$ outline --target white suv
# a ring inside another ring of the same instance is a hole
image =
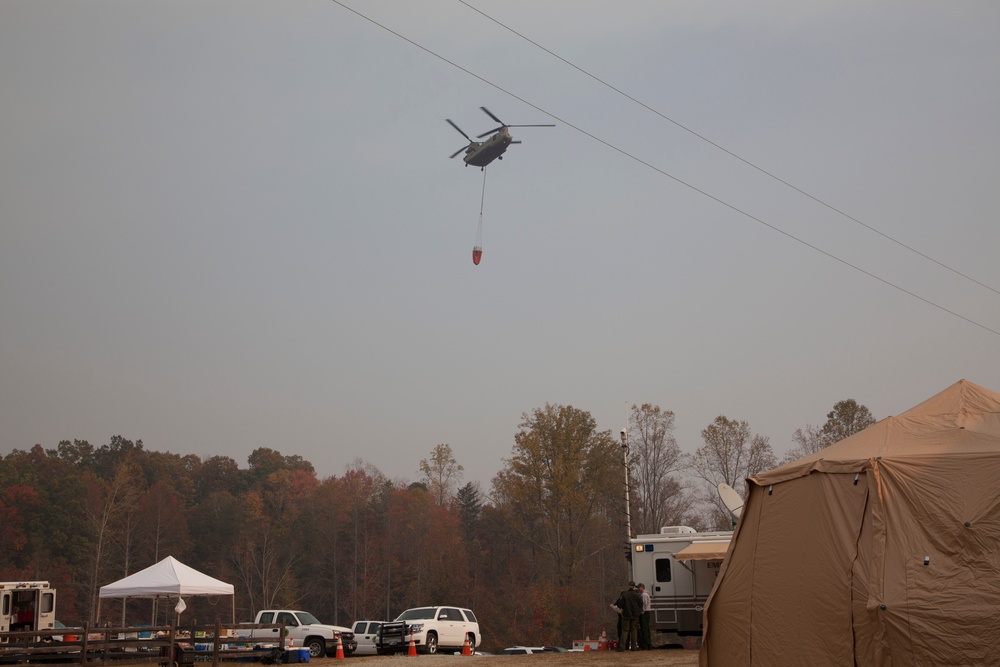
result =
[[[376,643],[378,655],[407,651],[411,640],[420,653],[435,654],[442,648],[461,650],[467,638],[473,653],[481,635],[478,622],[472,610],[455,607],[435,606],[410,609],[400,614],[395,621],[383,623]]]

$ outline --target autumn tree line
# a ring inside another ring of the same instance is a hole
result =
[[[625,536],[625,461],[628,465],[631,534],[656,533],[664,525],[689,525],[699,529],[729,529],[732,520],[714,490],[721,481],[743,491],[743,479],[779,464],[766,437],[753,433],[747,423],[719,416],[700,433],[704,444],[691,454],[682,453],[674,437],[674,413],[648,403],[631,407],[626,439],[599,429],[590,413],[570,406],[549,404],[523,415],[510,455],[487,489],[463,479],[463,469],[448,444],[438,444],[419,464],[420,481],[392,480],[359,458],[342,475],[319,479],[310,461],[262,446],[249,455],[245,469],[228,456],[202,457],[145,450],[143,443],[116,436],[96,448],[85,440],[62,441],[53,449],[14,450],[0,460],[0,581],[47,580],[58,590],[57,615],[67,625],[170,623],[174,602],[98,600],[99,588],[170,556],[235,587],[236,622],[252,620],[255,610],[278,607],[309,610],[328,623],[346,626],[359,619],[391,619],[408,607],[448,603],[474,609],[479,617],[485,646],[564,644],[613,624],[607,605],[628,578]],[[837,403],[822,427],[807,426],[795,432],[789,460],[818,450],[875,422],[867,408],[850,399]],[[231,621],[231,599],[188,598],[183,622]]]

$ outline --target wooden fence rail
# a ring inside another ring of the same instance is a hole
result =
[[[194,667],[195,662],[212,662],[214,667],[220,662],[259,662],[267,664],[290,662],[283,647],[270,641],[250,637],[252,630],[280,628],[278,636],[285,637],[285,625],[233,624],[214,623],[215,625],[114,627],[87,627],[0,633],[0,664],[78,664],[93,667],[108,665],[127,667],[131,665],[159,665],[163,667]]]

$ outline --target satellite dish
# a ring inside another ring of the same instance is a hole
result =
[[[725,505],[734,516],[734,517],[739,518],[744,505],[744,501],[742,497],[734,488],[729,485],[721,482],[718,486],[718,492],[721,499]]]

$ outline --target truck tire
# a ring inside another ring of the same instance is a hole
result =
[[[312,658],[322,658],[326,657],[326,645],[325,640],[321,637],[308,637],[305,641],[304,646],[309,649],[311,659]]]
[[[474,634],[468,633],[470,648],[471,653],[475,655],[476,647],[476,638]]]

